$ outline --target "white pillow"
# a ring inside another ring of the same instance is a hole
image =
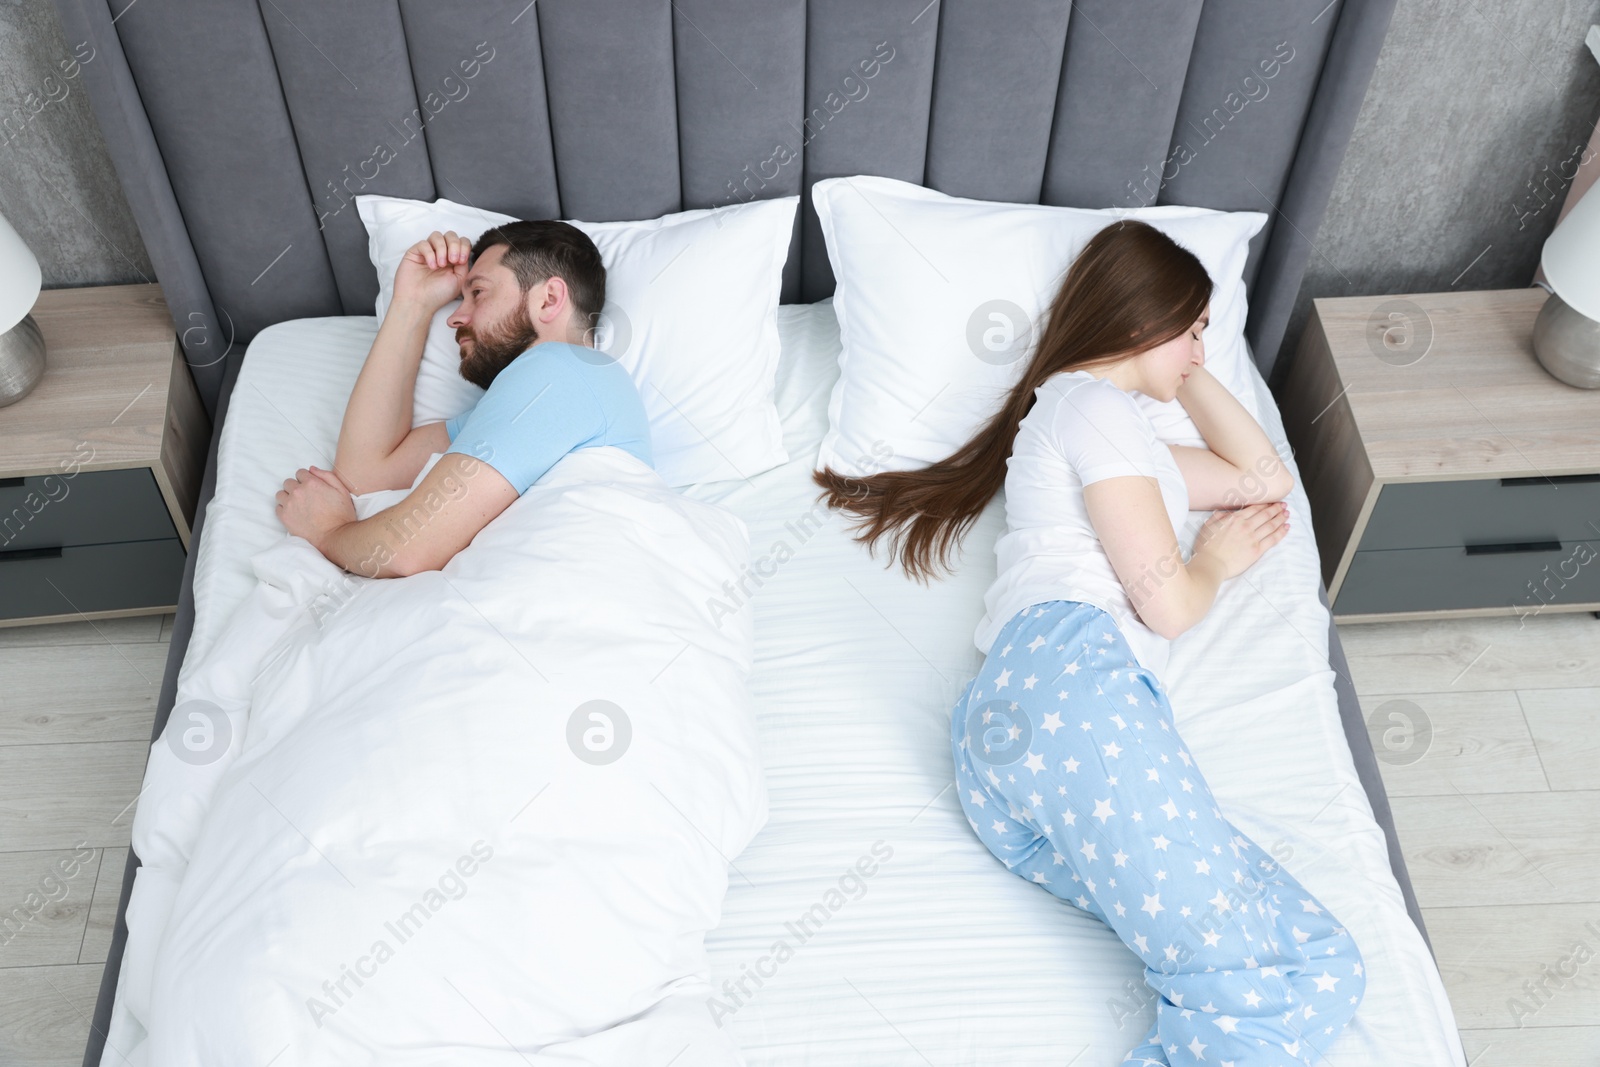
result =
[[[919,186],[883,177],[859,176],[820,180],[812,189],[837,285],[833,300],[842,338],[841,373],[829,406],[830,427],[816,463],[846,473],[915,468],[946,458],[976,433],[1022,374],[1066,270],[1094,234],[1119,217],[1147,221],[1196,255],[1214,280],[1210,325],[1205,329],[1206,367],[1257,416],[1243,333],[1247,307],[1242,275],[1250,239],[1266,224],[1266,214],[1171,206],[1095,210],[989,202],[953,197]],[[1181,405],[1135,394],[1163,440],[1200,446],[1205,442]]]
[[[596,347],[614,357],[633,376],[649,420],[656,469],[670,486],[751,476],[787,461],[773,395],[779,350],[776,315],[798,195],[667,215],[650,221],[594,223],[568,220],[594,240],[607,271],[607,300],[596,335]],[[375,309],[380,322],[392,300],[394,273],[407,248],[436,229],[472,237],[515,218],[440,199],[434,203],[363,194],[356,203],[369,235],[369,252],[380,283]],[[446,420],[473,406],[482,391],[459,377],[459,346],[445,321],[458,304],[454,301],[434,315],[416,385],[414,424]]]

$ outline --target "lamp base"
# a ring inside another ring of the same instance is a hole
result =
[[[1600,388],[1600,323],[1581,314],[1552,292],[1537,318],[1533,333],[1533,346],[1538,361],[1552,376],[1572,386],[1588,389]]]
[[[0,334],[0,407],[10,405],[28,394],[43,376],[45,368],[45,346],[41,331],[30,314],[10,330]]]

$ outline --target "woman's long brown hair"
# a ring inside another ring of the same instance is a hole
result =
[[[829,506],[858,516],[856,539],[874,548],[885,537],[908,575],[922,582],[951,567],[950,555],[1004,483],[1007,464],[1020,424],[1034,404],[1036,390],[1056,373],[1112,364],[1175,338],[1201,318],[1212,293],[1212,282],[1198,258],[1152,226],[1136,220],[1121,220],[1096,233],[1071,266],[1050,307],[1047,324],[1021,378],[980,432],[948,458],[918,470],[884,472],[858,478],[824,469],[813,474]]]

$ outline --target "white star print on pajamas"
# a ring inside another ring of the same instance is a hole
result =
[[[1365,988],[1362,958],[1350,935],[1285,869],[1225,819],[1172,723],[1171,707],[1157,678],[1140,666],[1108,613],[1088,603],[1054,601],[1019,611],[998,635],[989,659],[953,709],[952,740],[960,799],[977,836],[1009,869],[1110,925],[1146,965],[1146,982],[1158,993],[1156,1026],[1124,1061],[1135,1064],[1288,1066],[1315,1063],[1354,1014]],[[1048,681],[1020,689],[1011,682],[1014,671]]]

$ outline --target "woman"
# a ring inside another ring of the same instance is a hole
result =
[[[1205,367],[1202,341],[1212,283],[1196,257],[1147,224],[1124,220],[1094,236],[1065,276],[1033,359],[995,417],[954,455],[925,469],[852,478],[825,469],[816,475],[831,505],[860,516],[858,537],[872,546],[885,537],[908,574],[925,581],[940,568],[1003,483],[1008,531],[997,544],[998,571],[975,639],[987,662],[953,709],[952,742],[961,802],[979,839],[1010,869],[1107,923],[1144,960],[1148,984],[1158,993],[1156,1025],[1126,1062],[1149,1064],[1310,1064],[1325,1051],[1354,1012],[1364,989],[1362,959],[1350,936],[1297,881],[1225,819],[1177,733],[1162,682],[1169,642],[1206,615],[1223,580],[1240,574],[1287,534],[1291,478],[1262,429]],[[1132,393],[1181,402],[1210,449],[1163,445]],[[1191,508],[1220,509],[1201,527],[1191,559],[1183,561],[1175,532]]]

